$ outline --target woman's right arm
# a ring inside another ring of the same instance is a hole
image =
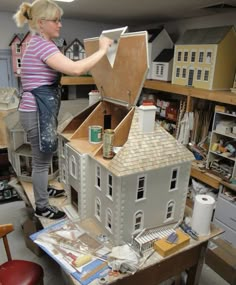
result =
[[[75,61],[73,61],[68,58],[61,53],[57,53],[53,55],[46,60],[47,65],[48,65],[52,68],[60,72],[68,75],[77,76],[84,74],[94,67],[102,58],[106,53],[109,47],[112,43],[113,41],[110,39],[106,37],[101,36],[99,40],[99,50],[94,53],[90,56],[81,60]]]

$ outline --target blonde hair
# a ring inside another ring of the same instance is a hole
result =
[[[27,22],[29,26],[29,29],[33,32],[37,32],[38,30],[38,20],[41,19],[52,19],[56,17],[57,13],[59,13],[60,18],[63,14],[63,10],[54,2],[50,0],[37,0],[32,3],[23,2],[20,6],[17,12],[14,14],[13,19],[15,20],[16,24],[19,27],[23,27]]]

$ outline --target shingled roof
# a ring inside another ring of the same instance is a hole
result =
[[[195,29],[187,30],[183,35],[176,43],[176,45],[182,45],[203,44],[218,44],[226,35],[233,27],[234,26],[222,26],[218,27],[204,28],[199,29]]]
[[[143,133],[139,126],[138,117],[138,111],[136,108],[128,139],[122,148],[111,161],[108,167],[111,172],[117,176],[123,176],[130,175],[135,173],[144,172],[151,170],[158,169],[180,163],[191,161],[194,159],[193,155],[186,147],[179,143],[176,139],[160,126],[156,123],[154,132],[150,133]]]

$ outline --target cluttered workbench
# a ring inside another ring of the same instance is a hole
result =
[[[80,236],[75,233],[80,228],[75,226],[70,226],[75,223],[69,219],[59,222],[60,223],[43,218],[39,218],[44,229],[39,232],[34,234],[33,238],[44,251],[57,261],[66,272],[70,284],[80,285],[111,284],[124,285],[131,284],[139,285],[143,284],[150,285],[156,285],[163,281],[170,279],[178,280],[181,272],[187,271],[187,279],[186,284],[198,284],[202,268],[204,261],[204,257],[208,242],[211,239],[222,233],[222,230],[212,225],[211,226],[209,235],[196,239],[189,237],[188,242],[181,248],[175,251],[171,250],[164,254],[160,251],[151,249],[144,253],[142,257],[137,254],[138,258],[136,270],[133,272],[121,272],[111,269],[109,262],[109,255],[104,251],[103,244],[101,251],[96,252],[94,255],[87,252],[80,261],[86,259],[92,262],[90,267],[86,267],[85,271],[81,271],[81,267],[77,270],[73,262],[67,267],[65,261],[73,260],[74,255],[69,244],[63,245],[64,240],[60,238],[56,243],[52,241],[53,248],[48,247],[52,232],[55,238],[55,231],[62,232],[63,237],[65,232],[71,233],[76,236],[76,244],[80,244]],[[83,225],[83,241],[89,241],[89,249],[94,246],[98,246],[94,238],[100,236],[99,231],[96,227],[91,224],[89,226]],[[34,204],[34,198],[31,183],[22,181],[21,184],[32,208]],[[68,203],[66,197],[51,200],[52,204],[61,207]],[[186,215],[191,215],[191,210],[186,206]],[[105,247],[108,253],[112,249],[107,243]],[[84,233],[88,236],[84,240]],[[64,254],[68,257],[63,261],[64,256],[65,258]],[[44,243],[46,239],[47,247]],[[88,256],[93,256],[93,258],[88,258]]]

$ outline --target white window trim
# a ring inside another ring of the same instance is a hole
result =
[[[143,231],[144,219],[144,212],[141,210],[139,210],[135,212],[133,218],[133,232],[134,234],[141,231],[142,229]],[[141,216],[141,220],[140,227],[139,229],[135,229],[136,224],[136,220],[137,216],[140,212]]]
[[[169,192],[175,191],[178,190],[178,186],[179,174],[179,167],[175,167],[171,169],[170,177]],[[177,174],[176,178],[172,178],[173,173],[176,169],[177,173]],[[171,188],[171,185],[172,181],[176,181],[175,184],[175,188]]]
[[[181,67],[180,66],[176,66],[175,75],[176,78],[180,78],[181,76]],[[177,69],[179,69],[179,76],[177,76]]]
[[[146,199],[146,187],[147,181],[146,183],[147,179],[147,175],[145,174],[143,175],[141,175],[137,176],[137,182],[136,191],[135,196],[136,194],[136,199],[135,201],[137,202],[142,201]],[[138,198],[137,195],[138,197],[139,188],[139,184],[140,178],[141,178],[144,177],[144,182],[143,193],[143,197],[138,199]]]
[[[70,175],[76,179],[77,179],[77,172],[78,168],[77,167],[77,163],[75,158],[74,155],[71,155],[69,159],[69,167]],[[74,163],[75,173],[72,172],[73,166],[72,168],[72,163]]]
[[[187,77],[187,66],[183,66],[182,69],[182,73],[181,74],[182,76],[180,76],[184,79],[188,78]],[[185,77],[183,77],[183,72],[184,68],[186,72],[185,74]]]
[[[167,202],[166,209],[165,218],[165,222],[167,222],[173,220],[174,217],[175,207],[176,204],[174,200],[171,200]],[[172,203],[173,203],[173,207],[171,213],[171,217],[167,218],[167,214],[170,212],[168,212],[169,204]]]
[[[206,52],[205,63],[207,64],[211,64],[213,59],[213,50],[211,49],[207,49]],[[210,52],[211,54],[211,59],[209,63],[207,60],[207,53]]]
[[[177,52],[176,57],[177,55],[176,59],[176,62],[182,62],[183,53],[182,49],[178,49]],[[178,60],[178,54],[181,53],[181,58],[182,59]]]
[[[203,76],[203,80],[201,81],[208,82],[210,81],[210,69],[206,68],[204,68]],[[209,79],[205,80],[205,72],[208,71],[208,78]]]
[[[106,195],[108,199],[111,199],[109,200],[113,201],[113,184],[114,186],[113,179],[113,175],[110,173],[108,173],[107,176],[107,195]],[[109,182],[109,178],[110,176],[112,180],[112,184],[110,185]],[[109,191],[110,189],[111,186],[112,191],[112,195],[108,194],[111,192]]]
[[[21,67],[21,58],[17,57],[16,60],[16,67],[20,69]],[[20,67],[19,65],[20,63]]]
[[[198,62],[199,64],[203,64],[204,62],[205,51],[202,49],[200,51],[199,49],[198,58]],[[202,61],[199,61],[200,57],[200,53],[203,53]]]
[[[194,50],[191,50],[190,61],[191,63],[195,63],[196,61],[197,52],[196,49],[192,49]],[[193,62],[192,60],[192,54],[195,53],[195,57]]]
[[[101,221],[101,200],[97,197],[96,196],[95,203],[95,217],[100,221]],[[98,208],[97,207],[98,203],[100,207],[100,216],[98,215],[97,214],[98,211],[97,210]]]
[[[106,221],[105,226],[108,231],[112,233],[113,223],[113,216],[112,212],[110,208],[109,207],[106,211]],[[109,217],[111,220],[110,219],[111,229],[108,225],[108,221]]]
[[[101,169],[100,165],[96,165],[95,172],[95,187],[99,190],[101,191]],[[97,182],[99,177],[100,181],[100,186],[98,186]],[[99,168],[99,174],[98,176],[98,171],[97,171]]]
[[[187,62],[189,61],[189,52],[190,54],[189,50],[184,50],[183,55],[183,62]],[[185,53],[187,53],[187,60],[186,61],[184,60],[185,58]]]
[[[21,48],[20,43],[15,43],[15,46],[16,54],[20,54],[21,52]],[[19,52],[18,50],[19,48]],[[18,46],[18,47],[17,48],[17,46]]]
[[[164,73],[165,65],[164,64],[160,64],[160,63],[156,65],[156,75],[159,77],[164,77]],[[158,67],[160,71],[163,71],[161,72],[157,72],[157,71]]]
[[[202,68],[197,68],[196,77],[196,81],[202,81],[202,74],[203,76]],[[198,71],[201,71],[201,77],[199,80],[198,77]]]

